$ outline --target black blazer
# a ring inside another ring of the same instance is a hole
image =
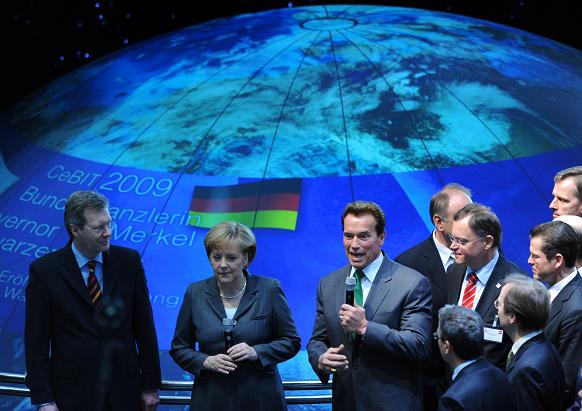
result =
[[[446,273],[431,232],[428,238],[399,255],[395,261],[415,270],[425,276],[430,281],[432,292],[432,331],[436,332],[438,325],[438,310],[446,304],[448,290]],[[437,341],[433,339],[431,343],[431,357],[422,364],[423,394],[423,399],[425,410],[436,410],[439,398],[448,386],[450,378],[447,368],[440,354]]]
[[[214,277],[193,283],[188,287],[180,310],[170,353],[175,362],[182,368],[195,376],[191,399],[191,410],[226,411],[244,410],[267,411],[286,410],[286,405],[281,378],[277,369],[277,364],[293,357],[300,349],[300,340],[287,302],[278,280],[254,275],[247,275],[247,286],[233,319],[237,322],[233,330],[233,344],[245,342],[254,348],[258,357],[257,361],[244,361],[238,364],[238,368],[230,374],[226,375],[206,370],[202,365],[208,356],[223,353],[225,347],[222,321],[226,314]]]
[[[494,304],[499,295],[502,280],[508,275],[516,273],[525,275],[524,271],[516,265],[506,259],[500,254],[497,262],[481,296],[475,310],[481,317],[485,324],[492,324],[497,314]],[[501,343],[489,342],[485,341],[484,352],[485,358],[502,370],[505,370],[507,356],[512,346],[512,342],[505,332]],[[459,299],[466,272],[466,266],[454,264],[448,267],[447,274],[449,288],[448,297],[448,304],[457,304]]]
[[[160,389],[161,379],[157,339],[145,276],[139,253],[127,248],[112,246],[108,252],[103,253],[103,269],[104,295],[119,299],[123,304],[119,326],[115,330],[102,328],[97,321],[97,313],[103,300],[95,307],[90,301],[88,291],[69,243],[63,248],[48,254],[31,263],[26,295],[25,337],[26,383],[30,390],[33,404],[56,402],[60,411],[96,410],[97,404],[103,404],[103,398],[97,396],[98,380],[102,371],[110,376],[106,394],[113,411],[140,410],[140,394],[142,390]],[[103,355],[107,348],[111,348],[110,361],[105,361]]]
[[[573,402],[577,394],[576,385],[576,380],[579,368],[582,364],[582,278],[577,274],[573,280],[564,287],[551,304],[550,318],[546,324],[545,331],[546,336],[553,344],[559,352],[565,372],[567,396],[568,402]]]
[[[567,406],[564,393],[565,385],[564,372],[558,352],[542,333],[528,341],[518,350],[508,368],[507,375],[512,388],[518,411],[563,411]]]
[[[478,411],[515,411],[515,406],[511,389],[506,374],[491,364],[486,360],[481,358],[463,369],[458,375],[450,387],[439,400],[439,411],[451,411],[455,410]]]

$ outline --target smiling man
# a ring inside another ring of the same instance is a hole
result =
[[[332,407],[334,411],[407,409],[422,410],[422,389],[420,363],[429,357],[431,334],[431,292],[429,280],[417,272],[392,261],[380,250],[385,240],[385,216],[380,207],[373,202],[357,201],[347,205],[342,215],[343,244],[349,264],[321,279],[318,287],[315,326],[307,347],[311,366],[322,382],[326,383],[333,372]],[[345,304],[345,277],[355,277],[355,306]]]
[[[561,221],[553,221],[535,226],[530,232],[530,255],[528,262],[532,267],[533,277],[549,286],[551,301],[551,310],[549,319],[545,327],[545,332],[548,338],[554,345],[560,354],[565,372],[568,404],[573,402],[576,391],[576,379],[579,368],[582,363],[582,279],[574,267],[578,250],[578,236],[572,227]]]
[[[25,339],[26,383],[31,393],[31,402],[41,411],[122,411],[155,410],[159,401],[161,379],[157,339],[144,271],[139,254],[135,250],[109,245],[112,225],[107,198],[93,191],[77,191],[69,196],[65,208],[65,224],[70,240],[64,247],[31,263],[26,295]],[[109,325],[105,313],[117,313]]]
[[[582,166],[576,166],[561,171],[556,174],[554,178],[554,185],[552,193],[553,199],[549,205],[554,219],[559,216],[564,215],[574,215],[582,217]]]
[[[511,341],[507,336],[498,332],[497,313],[494,304],[499,294],[502,280],[509,274],[516,273],[525,274],[518,266],[504,258],[499,252],[502,233],[500,221],[490,208],[476,203],[472,203],[465,206],[455,214],[451,232],[451,249],[454,253],[456,263],[447,269],[448,293],[448,303],[461,305],[476,311],[482,318],[485,324],[485,339],[484,352],[485,358],[501,369],[505,368],[505,361],[511,345]]]

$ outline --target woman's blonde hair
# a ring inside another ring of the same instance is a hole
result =
[[[215,249],[231,245],[235,245],[239,247],[242,253],[247,255],[249,266],[256,254],[256,240],[252,231],[246,226],[236,222],[226,221],[213,226],[205,237],[204,242],[207,256],[210,257],[211,252]]]

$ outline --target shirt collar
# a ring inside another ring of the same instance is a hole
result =
[[[549,288],[550,295],[551,297],[551,301],[553,301],[562,290],[565,286],[566,286],[575,278],[578,273],[576,269],[577,268],[573,268],[573,271],[566,277]]]
[[[471,267],[467,267],[467,273],[475,272],[481,284],[485,285],[489,279],[496,264],[499,258],[499,253],[496,249],[493,259],[487,264],[478,270],[474,272]]]
[[[367,266],[360,270],[364,272],[367,279],[372,283],[373,283],[376,276],[379,270],[383,260],[383,253],[381,252],[378,257]],[[350,276],[353,276],[357,269],[351,266]]]
[[[89,260],[78,250],[74,243],[75,242],[71,242],[71,247],[78,265],[80,269],[81,268],[85,266]],[[92,260],[94,260],[102,264],[103,264],[103,261],[102,252],[98,252],[100,253]]]
[[[456,367],[453,372],[452,376],[452,380],[454,381],[460,372],[465,368],[478,360],[474,359],[473,359],[465,362],[464,362]]]
[[[449,260],[452,256],[453,251],[449,248],[441,244],[436,237],[436,230],[433,230],[432,238],[437,250],[443,265],[443,267],[446,267]]]
[[[516,340],[512,346],[511,351],[513,352],[514,356],[522,346],[529,340],[542,333],[544,331],[542,330],[539,330],[532,332],[520,338],[517,341]]]

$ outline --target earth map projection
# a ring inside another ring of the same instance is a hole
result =
[[[428,213],[429,197],[446,183],[456,182],[472,189],[474,200],[492,207],[503,223],[503,254],[528,271],[529,228],[551,219],[550,202],[554,174],[561,169],[580,164],[582,136],[582,51],[509,27],[458,15],[383,6],[336,5],[280,9],[210,21],[149,40],[112,54],[55,81],[2,113],[0,120],[0,318],[1,370],[23,374],[24,293],[30,261],[65,244],[69,236],[62,227],[63,202],[73,190],[96,189],[109,197],[115,225],[111,242],[137,249],[143,256],[161,351],[164,379],[190,379],[167,355],[184,291],[189,283],[213,275],[202,244],[212,213],[222,214],[226,209],[197,210],[197,187],[258,187],[258,206],[265,181],[298,186],[299,203],[287,210],[287,225],[278,226],[276,218],[260,220],[260,206],[248,211],[259,249],[250,272],[280,279],[302,338],[302,353],[279,367],[284,380],[316,380],[304,353],[314,323],[316,286],[320,277],[347,263],[341,243],[340,213],[347,202],[358,199],[376,201],[387,215],[387,240],[383,248],[391,258],[427,237],[433,228]],[[28,409],[28,399],[10,398],[0,404],[0,410]],[[320,409],[295,405],[289,409]]]

